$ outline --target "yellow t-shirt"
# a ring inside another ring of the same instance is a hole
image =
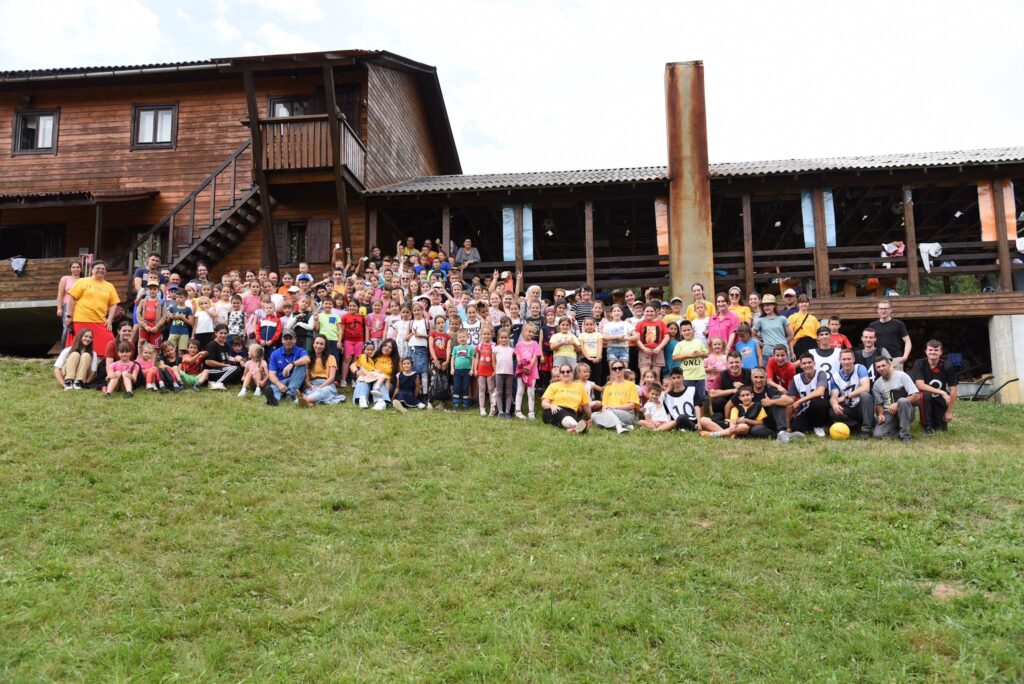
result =
[[[374,362],[365,354],[361,354],[358,358],[356,362],[359,367],[363,370],[370,371],[374,371],[375,367]]]
[[[816,317],[808,313],[806,314],[798,312],[787,317],[794,332],[793,342],[805,337],[816,339],[817,331],[820,325]],[[802,323],[804,324],[800,327],[796,327]]]
[[[663,322],[667,325],[674,322],[677,323],[683,319],[683,314],[669,313],[662,318]]]
[[[602,395],[602,402],[604,406],[620,406],[631,404],[640,405],[638,389],[635,383],[627,381],[616,383],[609,383],[605,385]]]
[[[329,375],[330,368],[337,368],[337,361],[333,355],[328,354],[326,364],[321,363],[320,359],[314,356],[314,360],[310,368],[309,375],[310,379],[326,379]]]
[[[374,362],[374,369],[379,372],[389,377],[393,375],[394,371],[393,362],[390,356],[380,355]]]
[[[734,406],[730,413],[730,421],[733,422],[737,421],[741,416],[739,408]],[[759,408],[758,414],[753,420],[762,421],[767,417],[767,415],[763,408]],[[744,413],[749,410],[752,405],[741,406],[743,409]]]
[[[91,277],[84,277],[75,282],[69,293],[76,300],[73,318],[73,322],[91,323],[104,323],[110,306],[118,304],[120,300],[114,287],[109,281],[97,281]]]
[[[733,305],[728,308],[739,318],[741,323],[745,323],[750,324],[752,321],[752,313],[750,307],[743,305]]]
[[[697,315],[695,309],[695,304],[692,303],[686,307],[686,318],[691,321],[697,318]],[[704,300],[705,306],[705,315],[709,317],[711,315],[715,312],[714,303]]]
[[[603,341],[603,337],[600,332],[589,333],[583,332],[578,336],[578,340],[581,346],[591,357],[598,356],[597,353],[598,345]],[[568,356],[572,354],[560,354],[560,356]]]
[[[576,350],[572,342],[577,341],[576,336],[569,333],[555,333],[551,338],[549,343],[553,351],[553,356],[572,358],[576,358]]]
[[[558,381],[550,384],[543,394],[542,399],[546,399],[560,407],[575,411],[579,411],[584,405],[588,404],[590,400],[585,387],[582,383],[574,382],[568,384]]]

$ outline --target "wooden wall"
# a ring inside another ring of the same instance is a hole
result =
[[[414,76],[384,67],[370,64],[368,68],[368,93],[369,109],[367,121],[367,188],[373,188],[418,176],[440,174],[440,166],[427,120],[427,116]]]

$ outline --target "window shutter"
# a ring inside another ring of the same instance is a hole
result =
[[[277,256],[279,267],[282,266],[288,262],[288,222],[284,220],[273,220],[273,227]]]
[[[307,224],[306,235],[306,261],[313,263],[326,263],[330,261],[331,255],[330,243],[331,237],[331,219],[310,219]]]

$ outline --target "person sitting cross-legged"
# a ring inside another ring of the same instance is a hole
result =
[[[281,338],[283,346],[275,350],[270,357],[270,391],[265,394],[268,405],[277,406],[281,399],[290,397],[298,403],[301,389],[305,380],[310,359],[305,350],[296,346],[294,332],[290,329],[286,329]]]

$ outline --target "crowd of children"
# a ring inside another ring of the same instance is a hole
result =
[[[305,407],[351,401],[361,408],[478,410],[481,416],[535,420],[540,397],[545,422],[579,433],[593,423],[625,433],[636,427],[657,430],[690,429],[710,436],[795,438],[809,431],[819,435],[837,421],[864,435],[898,435],[906,441],[915,408],[928,432],[945,428],[952,419],[957,374],[943,362],[941,343],[932,339],[910,374],[903,373],[911,342],[886,301],[879,308],[880,320],[863,331],[862,348],[854,352],[837,317],[815,318],[805,296],[786,290],[781,308],[773,294],[743,296],[738,287],[705,301],[703,286],[695,283],[688,307],[680,296],[661,302],[652,292],[614,291],[599,299],[587,284],[572,292],[557,287],[546,299],[538,286],[523,288],[521,273],[472,274],[426,244],[422,251],[400,246],[396,257],[381,257],[378,249],[353,264],[350,256],[317,282],[306,263],[280,277],[266,270],[225,272],[218,283],[207,280],[205,266],[195,279],[183,284],[179,275],[148,268],[136,273],[140,287],[115,340],[102,350],[92,350],[92,330],[79,330],[56,361],[54,373],[67,390],[96,386],[109,398],[120,392],[129,399],[137,389],[161,391],[239,386],[238,397],[261,396],[272,406],[288,400]]]

